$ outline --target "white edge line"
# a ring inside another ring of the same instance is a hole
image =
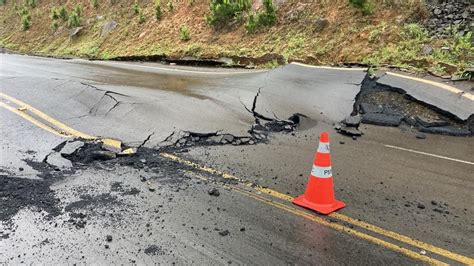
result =
[[[472,101],[474,101],[474,95],[470,93],[449,85],[430,80],[428,80],[416,77],[409,76],[401,74],[388,71],[387,70],[386,74],[401,78],[407,79],[420,82],[434,86],[439,88],[459,95]]]
[[[366,68],[346,68],[340,67],[322,66],[310,65],[302,63],[296,62],[291,62],[290,64],[306,67],[311,68],[323,69],[336,70],[356,71],[365,71],[368,69]]]
[[[448,160],[461,163],[472,165],[474,165],[474,162],[467,161],[453,158],[448,157],[434,154],[414,150],[390,145],[383,145],[386,147],[400,150],[415,153],[420,154],[437,158],[442,159]]]
[[[155,66],[147,66],[135,64],[121,63],[109,62],[100,61],[96,62],[87,62],[90,63],[101,65],[111,65],[119,67],[122,66],[136,67],[143,68],[166,71],[175,72],[192,73],[197,74],[218,75],[225,75],[246,74],[251,74],[260,73],[268,71],[269,70],[260,70],[240,72],[217,72],[199,71],[185,70],[173,68],[167,68]]]

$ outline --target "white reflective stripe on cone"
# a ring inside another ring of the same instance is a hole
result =
[[[317,152],[322,153],[329,153],[330,151],[330,147],[328,142],[320,142],[318,148]]]
[[[314,165],[313,166],[311,173],[312,176],[320,178],[331,178],[332,176],[332,171],[331,167],[322,167]]]

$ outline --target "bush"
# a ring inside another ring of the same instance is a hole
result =
[[[133,10],[135,15],[139,15],[141,10],[139,5],[137,4],[139,3],[135,3],[133,6]]]
[[[24,16],[23,14],[21,18],[22,30],[24,31],[28,30],[31,26],[31,16],[28,14],[24,14]]]
[[[190,40],[190,32],[189,28],[185,25],[183,26],[181,26],[179,30],[180,38],[182,41],[186,41]]]
[[[264,10],[256,15],[256,18],[254,14],[249,15],[248,19],[245,25],[245,27],[248,33],[253,33],[256,29],[260,27],[273,26],[276,22],[277,20],[276,11],[273,5],[272,0],[263,0]]]
[[[275,23],[277,18],[275,9],[273,5],[272,0],[263,0],[263,4],[265,9],[264,11],[258,14],[257,23],[257,25],[266,26],[273,26]]]
[[[23,6],[17,10],[17,12],[18,16],[23,17],[21,16],[29,15],[29,12],[27,7],[25,6]]]
[[[142,11],[140,9],[139,14],[138,20],[140,24],[144,23],[146,20],[146,19]]]
[[[68,17],[68,13],[65,7],[63,6],[62,6],[59,11],[59,17],[64,21],[68,21],[69,15]]]
[[[168,0],[168,5],[167,3],[168,7],[168,9],[171,13],[174,9],[173,1],[172,0]]]
[[[0,5],[5,5],[6,4],[6,0],[0,0]]]
[[[69,28],[78,27],[81,25],[81,20],[80,15],[75,11],[77,10],[73,10],[70,14],[68,20],[67,25]]]
[[[81,4],[76,4],[75,8],[74,6],[73,12],[74,12],[80,17],[83,13],[83,8]]]
[[[25,5],[31,8],[35,8],[36,6],[36,0],[25,0]]]
[[[247,33],[252,33],[256,30],[257,26],[256,19],[254,14],[250,14],[246,23],[245,26]]]
[[[94,8],[98,8],[98,4],[99,6],[98,1],[99,0],[91,0],[92,7]]]
[[[56,32],[59,27],[59,25],[57,21],[53,21],[51,25],[51,28],[53,32]]]
[[[419,25],[415,23],[410,23],[412,24],[407,24],[403,26],[403,29],[401,33],[401,37],[405,40],[414,40],[421,41],[421,42],[427,39],[428,38],[428,34],[426,30]]]
[[[56,7],[52,7],[50,13],[50,17],[52,20],[56,20],[60,18],[58,9]]]
[[[244,11],[248,10],[251,6],[251,0],[211,0],[210,5],[210,14],[206,16],[206,20],[208,24],[215,27],[219,27],[223,26],[228,23],[236,20]]]
[[[155,0],[155,16],[157,20],[160,20],[162,16],[161,4],[160,0]]]
[[[352,6],[361,10],[364,15],[368,15],[373,13],[374,5],[371,1],[372,0],[349,0],[349,2]]]

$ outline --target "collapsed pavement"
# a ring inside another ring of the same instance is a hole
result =
[[[392,127],[407,126],[424,133],[439,134],[454,136],[474,136],[474,114],[471,114],[468,119],[464,120],[450,112],[439,108],[415,98],[404,89],[390,86],[378,82],[378,77],[367,75],[362,83],[360,92],[356,97],[352,114],[334,126],[339,133],[356,138],[364,135],[359,129],[360,123]]]

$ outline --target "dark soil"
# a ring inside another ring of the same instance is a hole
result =
[[[53,216],[58,215],[60,211],[56,204],[60,201],[55,196],[53,191],[50,188],[50,182],[42,180],[35,180],[24,178],[4,175],[0,175],[0,221],[7,221],[12,217],[20,210],[28,207],[47,212],[49,215]]]

